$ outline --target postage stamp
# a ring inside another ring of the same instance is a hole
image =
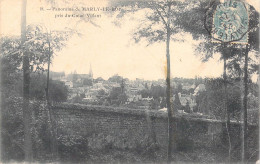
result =
[[[248,10],[248,5],[242,2],[240,2],[232,0],[226,0],[225,2],[218,5],[217,6],[215,11],[213,15],[213,27],[212,32],[213,42],[225,42],[240,43],[244,43],[244,44],[248,42],[249,17]]]

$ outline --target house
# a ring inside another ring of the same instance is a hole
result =
[[[180,102],[182,106],[186,106],[188,104],[191,110],[192,112],[194,108],[196,105],[197,105],[195,99],[195,98],[191,93],[190,95],[178,93],[178,95]],[[175,98],[176,97],[173,97],[173,102]]]
[[[73,88],[73,82],[69,81],[65,81],[65,85],[69,87],[69,88]]]
[[[193,84],[194,85],[190,85],[186,84],[188,85],[183,85],[182,89],[185,90],[189,91],[191,89],[195,89],[197,87]]]
[[[127,100],[129,102],[136,102],[142,100],[142,96],[140,95],[130,95]]]
[[[92,92],[88,92],[86,93],[85,94],[85,98],[83,98],[83,101],[86,102],[94,102],[98,101],[97,96],[96,98],[97,94]]]
[[[206,91],[206,88],[204,84],[199,84],[194,91],[194,94],[192,94],[196,96],[198,93]]]

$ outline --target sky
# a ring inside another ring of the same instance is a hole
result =
[[[114,16],[110,16],[101,12],[85,12],[97,15],[101,15],[101,18],[97,18],[93,20],[94,24],[87,22],[78,22],[78,18],[65,18],[65,13],[70,14],[70,12],[47,10],[48,6],[43,0],[27,0],[27,24],[41,24],[45,26],[47,31],[63,30],[67,27],[75,29],[82,35],[76,35],[72,37],[64,48],[60,52],[56,52],[51,68],[52,71],[63,71],[68,74],[75,71],[78,73],[88,73],[91,64],[94,78],[101,77],[106,79],[115,74],[117,74],[130,79],[141,78],[149,80],[155,80],[165,78],[165,73],[166,57],[165,59],[166,50],[165,43],[157,43],[149,46],[144,42],[135,44],[132,38],[132,34],[139,24],[138,20],[143,17],[143,13],[139,13],[134,16],[128,18],[124,18],[120,26],[115,26],[114,22],[117,18]],[[194,52],[194,47],[198,42],[193,40],[189,34],[184,34],[185,42],[171,42],[170,48],[171,60],[171,76],[175,77],[194,78],[195,76],[206,77],[220,77],[223,70],[223,63],[219,60],[220,54],[214,54],[214,58],[205,63],[200,62],[200,54]],[[21,0],[2,0],[0,6],[1,15],[0,16],[0,33],[4,35],[20,35]],[[83,7],[106,7],[108,0],[101,0],[97,1],[89,0],[88,3],[82,4]],[[62,8],[69,7],[73,7],[73,4],[64,4],[59,2],[58,6]],[[59,14],[63,14],[63,18],[57,18]],[[44,11],[39,10],[43,7]],[[81,2],[76,1],[78,5]]]

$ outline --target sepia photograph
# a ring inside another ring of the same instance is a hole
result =
[[[56,0],[0,0],[0,163],[59,163],[121,164],[206,163],[260,163],[259,112],[260,92],[259,59],[259,22],[260,2],[255,0]]]

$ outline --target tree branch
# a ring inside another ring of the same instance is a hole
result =
[[[158,14],[161,18],[163,22],[167,29],[168,27],[168,25],[161,13],[155,5],[155,10],[156,10]]]

